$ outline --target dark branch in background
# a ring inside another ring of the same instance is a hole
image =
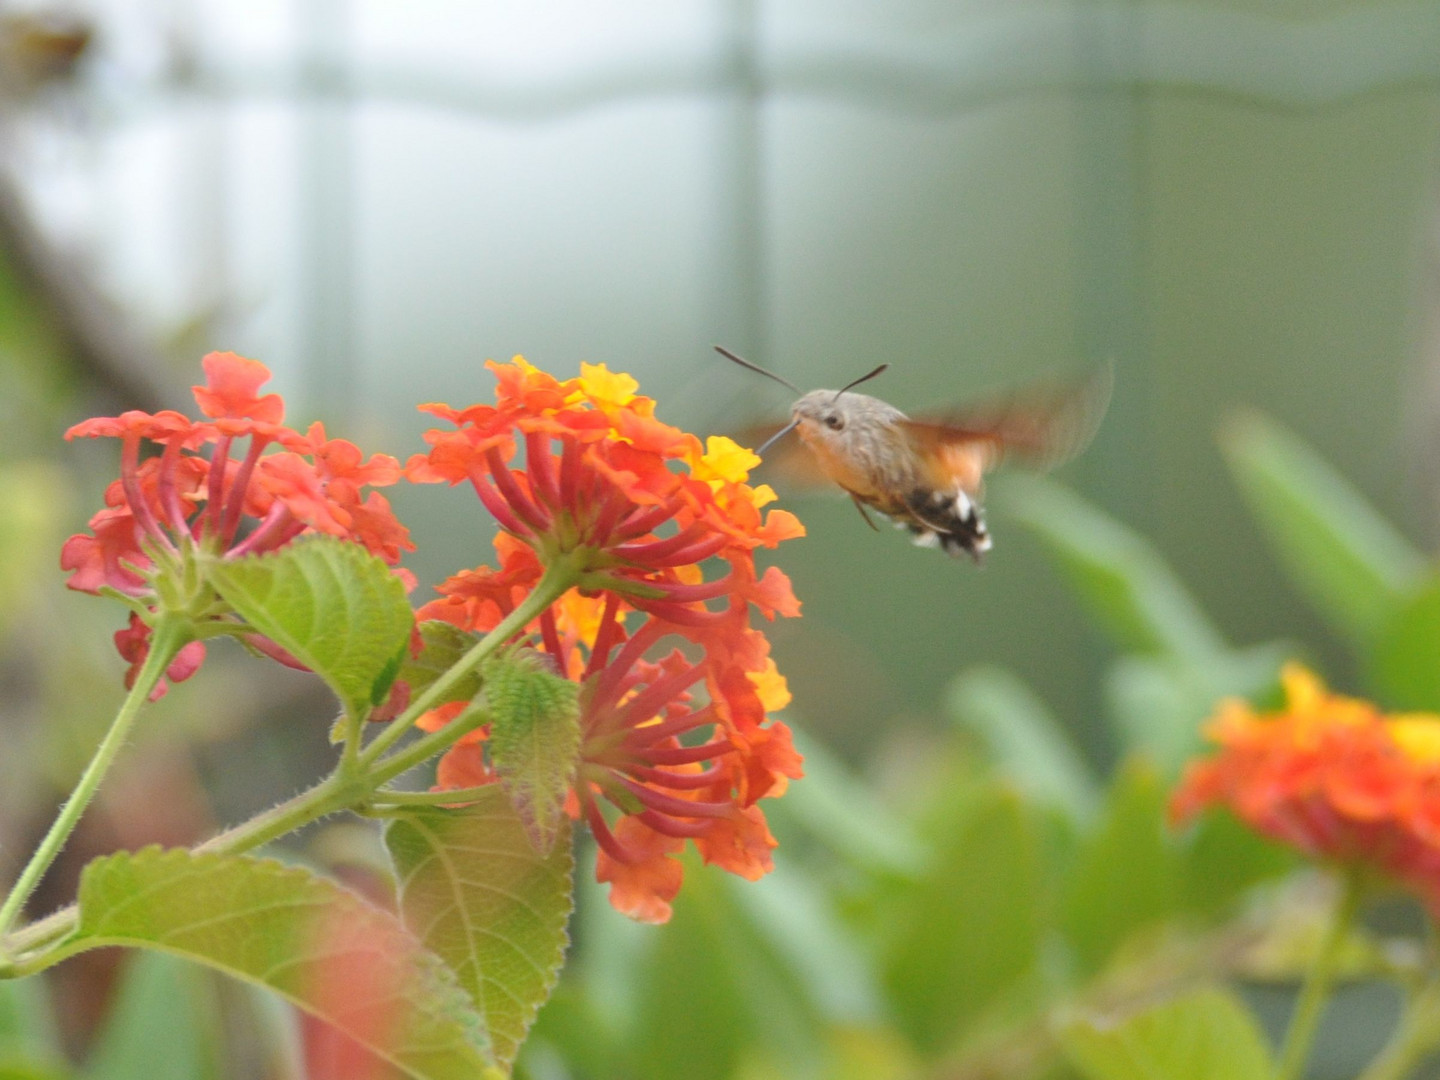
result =
[[[71,258],[57,252],[33,221],[12,179],[0,172],[0,250],[22,289],[38,298],[44,307],[49,326],[71,358],[78,379],[100,391],[123,409],[136,408],[154,412],[170,403],[154,373],[160,369],[158,351],[142,342],[120,309],[104,296],[87,273]]]
[[[0,92],[9,99],[22,100],[50,86],[71,79],[81,58],[92,43],[94,32],[88,22],[56,12],[35,11],[0,14]]]
[[[39,301],[42,317],[72,362],[77,378],[121,407],[155,411],[165,405],[165,395],[153,373],[159,369],[156,350],[142,341],[119,308],[104,297],[89,274],[71,258],[57,251],[34,221],[15,179],[0,169],[0,257],[26,295]],[[43,107],[44,94],[71,81],[93,40],[93,29],[88,23],[64,16],[37,12],[0,15],[0,114],[7,110]]]

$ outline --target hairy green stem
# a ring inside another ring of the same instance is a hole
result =
[[[312,822],[346,808],[360,808],[376,796],[376,788],[446,748],[462,735],[485,721],[483,710],[475,710],[382,760],[383,753],[413,728],[415,719],[436,704],[455,684],[570,589],[582,576],[583,558],[575,554],[555,558],[528,597],[363,749],[349,737],[337,771],[319,784],[196,847],[196,853],[241,855]],[[1,974],[17,975],[49,965],[43,950],[68,936],[79,922],[75,904],[8,934],[38,882],[59,853],[127,735],[142,704],[175,655],[190,638],[187,621],[162,619],[156,626],[147,660],[116,718],[71,796],[0,909],[0,962]],[[386,792],[377,799],[383,803],[456,801],[456,793],[441,794]]]
[[[429,759],[450,746],[463,735],[487,722],[490,716],[487,709],[473,709],[452,720],[439,730],[428,734],[375,765],[366,774],[367,780],[373,787],[385,783]]]
[[[43,948],[69,935],[78,923],[78,909],[74,903],[35,922],[22,927],[3,939],[3,956],[19,957],[28,952]],[[11,966],[0,960],[0,978],[23,973],[18,964]]]
[[[305,825],[364,800],[369,790],[362,784],[343,783],[337,773],[297,796],[215,836],[193,849],[198,854],[241,854],[255,849]]]
[[[1349,934],[1359,910],[1364,891],[1361,874],[1347,871],[1343,878],[1342,891],[1320,945],[1308,971],[1288,1027],[1275,1076],[1277,1080],[1298,1080],[1310,1053],[1314,1035],[1334,982],[1342,945]]]
[[[147,657],[113,722],[70,795],[0,907],[0,940],[10,930],[42,878],[62,850],[129,734],[135,720],[149,695],[179,651],[190,639],[188,618],[162,616],[153,628]]]
[[[370,795],[370,786],[346,782],[337,773],[306,791],[203,843],[193,850],[197,853],[234,855],[251,851],[306,824],[365,801]],[[29,964],[18,962],[12,965],[9,973],[24,974],[29,969],[39,970],[49,965],[51,959],[33,954],[69,935],[78,923],[78,908],[73,904],[9,935],[3,942],[10,956],[19,957],[26,952],[32,954]]]
[[[347,709],[340,722],[343,726],[344,736],[341,758],[338,767],[338,774],[347,778],[359,776],[359,754],[363,737],[363,717],[358,714],[353,714]]]
[[[491,631],[474,646],[364,748],[359,759],[366,773],[387,749],[412,729],[416,718],[435,706],[453,686],[478,666],[481,662],[573,587],[582,575],[581,562],[573,556],[556,556],[529,595]]]
[[[494,790],[494,785],[484,785],[475,787],[438,791],[414,792],[383,790],[376,792],[372,801],[380,806],[439,805],[461,805],[483,797]]]

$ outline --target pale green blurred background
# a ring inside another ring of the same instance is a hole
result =
[[[718,361],[709,346],[720,341],[804,385],[838,385],[883,359],[894,365],[874,391],[917,411],[1113,357],[1116,400],[1093,449],[1064,477],[1156,540],[1238,642],[1315,629],[1282,592],[1221,470],[1214,434],[1231,409],[1255,406],[1294,426],[1416,537],[1428,543],[1435,514],[1435,219],[1440,13],[1435,4],[1000,3],[387,4],[110,3],[74,9],[94,35],[71,78],[11,93],[3,147],[13,215],[44,245],[50,271],[92,295],[87,359],[177,405],[206,348],[232,348],[270,363],[297,419],[319,416],[371,447],[403,455],[418,448],[416,401],[468,402],[489,393],[481,360],[520,353],[561,374],[587,360],[634,372],[670,420],[718,433],[785,411],[786,392]],[[870,533],[843,502],[785,492],[812,532],[786,559],[807,609],[804,623],[782,629],[779,650],[810,728],[857,754],[873,748],[876,730],[923,720],[959,665],[988,659],[1014,665],[1083,732],[1096,699],[1092,640],[1028,542],[1003,520],[1004,476],[994,482],[996,554],[979,573]],[[88,376],[66,344],[25,330],[35,299],[3,326],[8,454],[54,458],[58,427],[92,410],[146,403],[94,398]],[[484,555],[480,510],[426,491],[400,499],[423,547],[414,564],[427,582]],[[78,455],[97,470],[104,450]]]
[[[912,412],[1114,359],[1115,400],[1093,447],[1060,478],[1154,540],[1236,644],[1299,638],[1337,683],[1352,675],[1338,647],[1281,581],[1226,474],[1214,437],[1237,408],[1262,409],[1300,433],[1427,551],[1440,518],[1440,280],[1437,271],[1440,3],[1228,0],[1209,3],[716,0],[707,3],[185,2],[69,3],[47,33],[78,31],[73,66],[62,49],[36,54],[36,4],[0,4],[0,214],[0,445],[14,573],[0,572],[4,649],[0,726],[10,746],[37,748],[57,786],[119,694],[120,661],[107,652],[119,609],[64,592],[54,548],[93,511],[116,458],[113,446],[61,444],[63,427],[91,413],[185,405],[204,350],[232,349],[268,362],[298,424],[323,417],[335,433],[402,457],[420,448],[416,402],[483,400],[491,389],[481,361],[518,354],[561,376],[588,360],[634,373],[668,421],[721,434],[785,411],[787,392],[717,359],[718,341],[806,386],[839,385],[884,359],[893,365],[872,390]],[[975,662],[1010,666],[1068,723],[1097,763],[1110,756],[1098,722],[1106,648],[1029,536],[1005,517],[1005,474],[992,481],[994,552],[980,569],[869,531],[843,500],[781,490],[811,532],[779,557],[805,605],[804,619],[775,628],[776,655],[796,694],[793,722],[869,771],[906,758],[934,730],[949,680]],[[226,821],[300,785],[325,757],[320,699],[314,731],[295,730],[303,687],[266,680],[273,725],[257,733],[244,700],[254,662],[237,658],[205,688],[180,687],[167,710],[200,733],[191,794]],[[489,528],[476,502],[426,489],[395,497],[421,548],[411,564],[425,584],[487,557]],[[33,756],[12,753],[0,773],[4,867],[49,810]],[[239,753],[259,762],[237,778],[223,766]]]

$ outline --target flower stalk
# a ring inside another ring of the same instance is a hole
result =
[[[1299,1080],[1312,1048],[1315,1033],[1333,987],[1343,947],[1354,925],[1364,894],[1364,879],[1360,872],[1352,870],[1343,875],[1342,889],[1329,923],[1302,986],[1287,1030],[1275,1076],[1277,1080]]]
[[[1440,1042],[1440,975],[1433,978],[1409,998],[1394,1034],[1380,1054],[1359,1076],[1356,1080],[1404,1080]]]
[[[56,818],[0,906],[0,941],[9,932],[44,875],[62,850],[126,740],[141,709],[169,665],[190,640],[189,620],[178,616],[162,616],[152,631],[149,652],[131,688],[110,727]]]
[[[346,767],[344,759],[334,774],[312,788],[197,846],[197,853],[236,855],[251,851],[319,819],[346,809],[362,810],[375,800],[377,788],[447,748],[469,728],[455,723],[425,736],[402,752],[385,759],[379,757],[389,745],[414,727],[414,719],[571,587],[576,575],[573,567],[559,562],[518,608],[438,680],[429,690]],[[111,727],[82,778],[0,909],[0,935],[7,934],[38,882],[60,852],[132,727],[135,717],[174,656],[189,640],[186,620],[174,619],[155,628],[146,662]],[[73,906],[47,919],[42,939],[18,938],[9,943],[17,952],[63,938],[77,922]],[[457,802],[453,793],[416,793],[416,802]],[[382,801],[395,804],[403,793],[391,792]],[[15,975],[27,970],[16,965]],[[42,930],[38,923],[27,930]]]
[[[415,726],[416,719],[432,708],[462,679],[475,669],[498,648],[536,619],[580,580],[581,574],[574,560],[560,557],[551,564],[533,590],[516,608],[478,642],[418,698],[366,745],[359,755],[359,763],[362,770],[374,765],[385,752]],[[442,749],[461,735],[460,731],[448,731],[448,726],[436,735],[448,733],[449,737],[436,741],[436,749]],[[386,779],[405,770],[393,771],[386,762]],[[422,757],[410,764],[426,759]]]

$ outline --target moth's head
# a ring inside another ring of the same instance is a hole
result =
[[[884,424],[895,418],[903,418],[903,414],[875,398],[862,394],[848,392],[854,386],[866,381],[887,370],[889,364],[883,364],[836,391],[821,389],[804,394],[792,405],[790,422],[767,440],[757,451],[762,457],[768,448],[793,430],[798,430],[803,440],[813,448],[828,447],[832,449],[842,447],[849,431],[866,424],[873,426],[877,419]],[[726,352],[728,357],[748,367],[754,366]]]
[[[805,394],[793,404],[791,413],[801,433],[807,438],[819,429],[839,434],[844,431],[849,420],[849,403],[842,399],[858,396],[850,394],[837,394],[834,390],[820,389]]]
[[[904,417],[898,410],[877,398],[853,392],[823,389],[808,392],[792,405],[792,415],[801,436],[808,442],[834,443],[844,441],[856,432],[866,430]]]

